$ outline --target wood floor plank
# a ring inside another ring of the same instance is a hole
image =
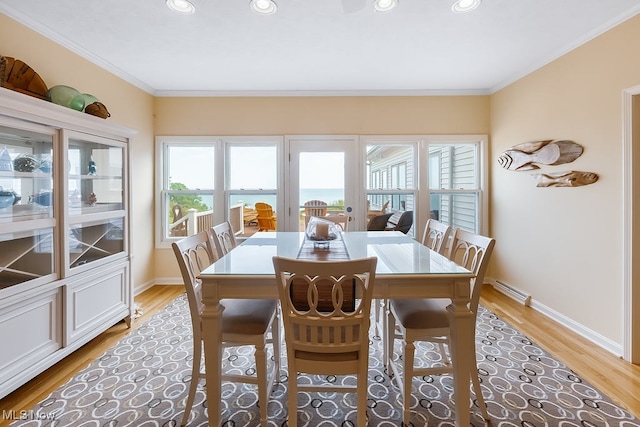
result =
[[[522,332],[530,339],[550,353],[621,406],[640,417],[640,366],[631,364],[614,355],[556,323],[533,309],[525,307],[496,291],[490,286],[485,286],[480,302]],[[53,391],[65,383],[77,372],[82,369],[114,345],[131,331],[120,322],[60,362],[0,401],[0,427],[7,426],[11,421],[2,418],[2,414],[18,414],[31,408]],[[162,286],[153,287],[137,296],[135,302],[142,307],[144,314],[134,322],[134,327],[141,324],[183,292],[183,286]]]

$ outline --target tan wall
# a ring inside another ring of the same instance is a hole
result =
[[[153,230],[152,226],[153,210],[153,96],[137,88],[59,45],[0,13],[0,55],[12,57],[23,61],[34,69],[43,79],[48,87],[62,84],[74,87],[84,93],[89,93],[99,98],[107,107],[111,114],[109,121],[138,131],[132,142],[133,177],[132,177],[134,201],[133,212],[133,275],[134,287],[154,279],[153,260]]]
[[[486,134],[489,130],[488,96],[455,97],[280,97],[242,98],[157,98],[155,104],[156,120],[155,135],[251,135],[314,134],[407,134],[433,133]]]
[[[248,98],[156,98],[156,135],[265,135],[312,134],[489,134],[489,96],[468,96],[464,97],[304,97]],[[161,278],[179,277],[179,273],[171,251],[158,249],[156,253],[156,277]]]
[[[628,21],[493,95],[491,101],[492,172],[491,177],[491,231],[497,242],[492,261],[491,276],[529,293],[542,304],[619,344],[623,342],[622,221],[622,90],[640,84],[640,57],[633,41],[640,40],[640,15]],[[496,159],[500,153],[516,144],[543,139],[571,139],[584,146],[584,154],[573,163],[545,168],[548,172],[575,170],[597,172],[601,178],[595,184],[577,188],[536,188],[536,182],[528,172],[506,171],[498,165]]]

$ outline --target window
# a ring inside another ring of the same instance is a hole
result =
[[[418,141],[406,142],[385,141],[367,142],[366,149],[367,181],[369,184],[366,192],[367,206],[367,220],[382,213],[388,213],[399,214],[405,211],[415,211],[415,203],[417,196],[417,183],[415,179],[415,163]]]
[[[430,143],[428,147],[430,217],[447,224],[477,233],[481,232],[480,212],[481,200],[480,152],[478,143]]]
[[[226,192],[225,198],[228,202],[228,219],[237,235],[248,235],[249,226],[257,225],[257,212],[254,205],[258,202],[268,203],[275,210],[277,205],[278,197],[278,146],[275,142],[267,143],[245,142],[230,142],[225,144],[227,177],[225,186]]]
[[[158,247],[169,247],[171,242],[226,220],[230,222],[240,240],[258,230],[256,202],[265,202],[272,206],[279,230],[286,231],[300,228],[297,201],[318,198],[301,192],[315,189],[304,181],[309,172],[318,172],[324,180],[324,171],[312,169],[318,161],[323,162],[315,151],[311,151],[311,163],[300,162],[301,172],[292,177],[291,162],[285,162],[294,146],[285,142],[285,136],[189,137],[166,136],[157,138],[157,174],[156,240]],[[396,218],[406,211],[414,212],[414,225],[408,234],[418,236],[430,216],[452,226],[480,233],[486,232],[486,192],[483,187],[486,182],[486,136],[397,136],[381,135],[377,136],[362,136],[350,142],[358,151],[363,166],[352,167],[358,178],[344,190],[357,214],[350,231],[364,230],[370,219],[385,210]],[[328,202],[340,207],[343,203],[340,196],[326,196]],[[72,162],[83,164],[70,152]],[[291,182],[299,180],[297,187]]]
[[[281,137],[157,137],[158,164],[163,166],[158,170],[157,186],[159,195],[157,210],[158,225],[156,239],[158,247],[168,247],[172,241],[208,229],[215,224],[228,220],[238,235],[245,235],[245,225],[256,225],[255,202],[260,201],[271,204],[275,209],[278,199],[278,178]]]
[[[163,231],[162,236],[163,240],[170,238],[181,237],[194,234],[201,229],[213,225],[216,160],[216,151],[218,144],[214,141],[190,142],[182,142],[176,141],[163,144],[162,149],[164,163],[161,196],[161,205]]]

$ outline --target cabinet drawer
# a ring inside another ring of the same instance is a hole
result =
[[[103,330],[130,315],[130,297],[128,289],[128,265],[121,265],[116,268],[100,268],[90,274],[81,274],[81,278],[71,282],[66,286],[65,293],[66,318],[65,323],[65,345],[69,345],[81,337],[92,332],[97,328]]]
[[[15,302],[7,301],[0,310],[0,342],[2,346],[0,353],[0,389],[4,389],[5,383],[9,380],[13,381],[27,371],[33,370],[43,359],[62,347],[61,317],[61,311],[62,293],[60,287],[38,294],[30,295],[27,301],[14,297]]]

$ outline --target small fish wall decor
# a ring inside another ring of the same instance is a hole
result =
[[[537,187],[575,187],[587,185],[595,183],[600,177],[596,174],[591,172],[574,171],[554,173],[540,174],[531,174],[538,182]]]
[[[502,153],[498,159],[499,164],[505,169],[518,171],[539,169],[541,165],[558,165],[571,162],[578,158],[583,152],[583,147],[573,141],[565,140],[544,140],[524,143],[516,145]]]

